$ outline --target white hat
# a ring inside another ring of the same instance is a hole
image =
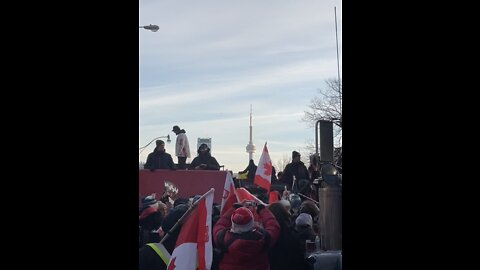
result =
[[[281,204],[288,210],[292,209],[291,208],[291,205],[289,201],[284,199],[282,199],[278,202]]]

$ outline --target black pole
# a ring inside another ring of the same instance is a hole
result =
[[[160,244],[164,244],[163,243],[177,227],[181,224],[185,217],[187,217],[189,213],[193,211],[198,205],[198,204],[200,201],[202,199],[210,193],[216,191],[214,190],[216,189],[212,188],[203,195],[189,207],[189,208],[175,224],[164,236],[160,242]]]

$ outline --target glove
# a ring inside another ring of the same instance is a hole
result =
[[[265,208],[265,206],[264,205],[259,203],[256,208],[256,211],[259,215],[261,211],[261,210]]]

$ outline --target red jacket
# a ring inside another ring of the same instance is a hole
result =
[[[264,208],[260,212],[259,216],[264,228],[264,232],[269,235],[269,241],[267,246],[265,246],[266,236],[258,232],[259,239],[253,240],[237,239],[231,244],[220,263],[220,270],[242,270],[246,269],[251,270],[268,270],[269,268],[268,251],[275,243],[279,237],[280,227],[276,219],[268,209]],[[215,243],[218,247],[217,236],[222,229],[231,227],[231,215],[235,208],[231,208],[218,220],[213,229],[213,235]],[[234,237],[232,232],[229,230],[225,232],[224,243],[228,242],[231,237]],[[258,231],[258,228],[254,228],[254,230]]]

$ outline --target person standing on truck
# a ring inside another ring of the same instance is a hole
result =
[[[154,171],[157,169],[169,169],[174,170],[176,169],[172,158],[170,154],[166,153],[165,148],[165,142],[162,140],[157,140],[156,142],[156,146],[152,153],[150,153],[147,157],[146,164],[145,162],[144,169],[148,169],[152,171]]]
[[[180,127],[176,125],[174,125],[172,130],[177,136],[175,148],[175,153],[178,159],[178,169],[186,169],[186,159],[191,157],[190,153],[189,142],[184,129],[180,129]]]

